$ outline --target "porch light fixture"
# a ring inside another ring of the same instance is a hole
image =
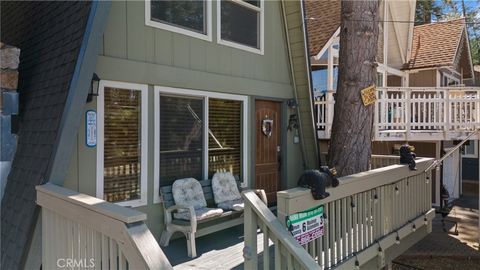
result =
[[[353,212],[357,211],[356,210],[356,207],[354,202],[353,201],[353,197],[351,197],[351,202],[350,206],[351,206]]]
[[[426,216],[424,218],[424,224],[427,225],[428,225],[428,220]]]
[[[376,204],[378,201],[378,196],[376,192],[374,195],[374,203]]]
[[[395,186],[395,194],[398,195],[399,194],[399,190],[398,186]]]
[[[377,242],[378,247],[377,251],[378,249],[379,254],[383,253],[383,250],[381,246],[379,241],[377,239],[376,243]]]
[[[384,255],[385,255],[379,241],[377,239],[376,243],[378,244],[378,250],[377,248],[378,254],[378,263],[379,269],[384,267],[385,265],[385,259]]]
[[[412,224],[412,231],[415,232],[416,230],[416,224],[409,220],[408,222]]]
[[[360,268],[360,264],[358,260],[357,254],[355,252],[355,270],[359,270]]]
[[[429,184],[429,177],[427,175],[425,182],[427,184]]]
[[[398,246],[400,243],[400,239],[398,231],[396,231],[396,233],[397,235],[395,240],[397,241],[395,242]]]
[[[287,106],[292,109],[295,109],[298,105],[297,101],[294,99],[289,99],[287,102]]]
[[[99,83],[100,79],[96,73],[93,73],[92,79],[91,81],[91,85],[87,98],[87,103],[91,102],[93,100],[93,96],[97,97],[99,92]]]

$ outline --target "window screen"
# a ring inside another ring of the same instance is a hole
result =
[[[137,90],[133,90],[113,88],[105,88],[104,95],[104,183],[104,200],[111,202],[118,202],[136,199],[140,199],[141,171],[141,97],[141,92]]]
[[[203,99],[199,99],[187,97],[181,97],[160,95],[160,180],[161,186],[170,185],[177,179],[192,177],[198,180],[203,180],[203,153],[204,149],[203,144],[203,126],[204,104]]]
[[[151,20],[183,28],[189,30],[201,33],[206,34],[206,1],[195,0],[185,1],[174,1],[156,0],[152,0],[150,8],[151,10]]]
[[[240,176],[241,168],[241,151],[242,145],[241,110],[242,102],[240,101],[216,99],[210,97],[209,102],[209,159],[208,174],[210,179],[216,171],[226,171],[230,172],[234,175]]]

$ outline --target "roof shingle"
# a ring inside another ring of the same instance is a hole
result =
[[[309,47],[309,52],[310,56],[317,55],[340,26],[341,22],[341,2],[338,0],[305,0],[305,10],[307,22],[307,27]]]
[[[465,24],[465,19],[459,19],[416,26],[415,25],[412,44],[412,48],[409,60],[403,69],[415,69],[431,67],[448,66],[454,66],[455,59],[460,42],[464,34]]]
[[[85,31],[91,3],[86,1],[49,1],[23,2],[1,1],[1,14],[2,41],[15,46],[21,49],[19,69],[20,117],[20,124],[18,145],[9,176],[1,206],[1,269],[22,269],[23,254],[28,250],[28,243],[39,212],[36,205],[35,186],[45,182],[60,128],[60,122],[66,107],[66,99]]]

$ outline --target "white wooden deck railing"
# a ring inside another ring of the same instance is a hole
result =
[[[334,91],[330,90],[320,97],[315,100],[315,112],[317,131],[319,139],[330,138],[331,134],[331,130],[333,121],[334,111],[334,95],[333,97]]]
[[[254,191],[247,191],[241,194],[245,201],[244,219],[244,226],[245,246],[243,251],[244,255],[244,269],[254,270],[258,269],[259,260],[257,254],[257,228],[259,227],[263,234],[263,255],[262,257],[263,269],[287,269],[310,270],[321,269],[314,259],[312,258],[302,246],[298,244],[294,238],[286,231],[285,226],[281,224],[277,218],[269,209],[261,199],[256,195]],[[270,253],[270,241],[273,241],[274,254]],[[272,254],[274,258],[274,265],[269,264]]]
[[[431,231],[431,221],[434,216],[434,211],[431,207],[431,172],[424,173],[425,168],[434,161],[429,158],[417,159],[417,171],[411,171],[404,165],[394,165],[340,178],[340,186],[328,189],[330,196],[322,200],[314,200],[309,189],[298,188],[277,192],[278,220],[253,193],[245,193],[245,245],[246,255],[245,267],[249,269],[257,269],[256,243],[258,226],[264,234],[264,243],[263,268],[269,269],[268,239],[272,240],[275,251],[275,269],[354,269],[356,265],[361,266],[375,258],[379,258],[377,268],[385,266],[385,251],[417,230],[422,230],[426,233]],[[286,229],[286,217],[322,205],[325,210],[324,235],[301,248]]]
[[[426,88],[377,88],[377,101],[375,105],[375,140],[440,140],[461,139],[480,125],[480,88],[456,87]],[[331,92],[315,103],[318,135],[321,140],[330,138],[333,119],[334,103]]]
[[[399,164],[400,161],[400,157],[399,156],[391,155],[372,155],[371,158],[370,166],[372,170],[375,169],[385,167],[392,165]]]
[[[57,269],[61,268],[80,269],[173,269],[154,237],[145,224],[146,214],[106,202],[100,199],[83,194],[51,184],[37,186],[37,203],[42,207],[42,269]]]

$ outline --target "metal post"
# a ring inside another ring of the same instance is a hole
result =
[[[479,205],[478,228],[478,250],[480,250],[480,181],[479,179],[478,187],[479,191],[478,196],[479,201]],[[480,140],[477,140],[477,145],[479,151],[480,149]],[[480,174],[480,163],[479,165],[479,176]],[[479,154],[480,152],[480,151],[478,152]]]

